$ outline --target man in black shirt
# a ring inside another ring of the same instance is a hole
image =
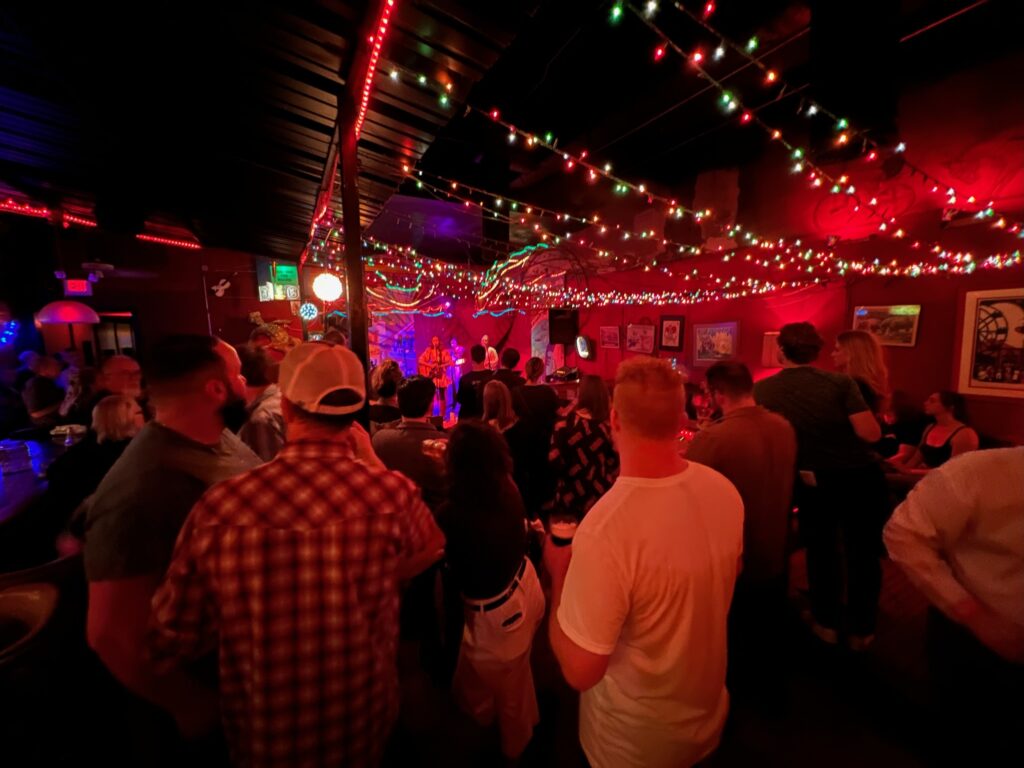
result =
[[[470,356],[472,364],[472,371],[461,378],[457,395],[457,402],[459,406],[459,419],[481,418],[483,413],[483,388],[493,375],[486,367],[486,351],[484,347],[478,344],[473,346],[470,351]]]
[[[519,351],[510,347],[503,350],[501,357],[501,367],[498,371],[494,373],[494,380],[498,381],[506,385],[514,398],[518,389],[525,385],[525,380],[521,374],[515,370],[519,363],[521,358]]]
[[[796,432],[798,481],[795,489],[801,534],[807,548],[807,566],[814,634],[826,643],[836,644],[839,630],[845,630],[851,649],[864,650],[873,638],[881,583],[880,538],[887,496],[883,472],[868,447],[881,438],[881,429],[852,378],[812,367],[824,343],[812,324],[806,322],[783,325],[777,341],[785,359],[783,370],[755,385],[756,402],[788,419]],[[846,587],[845,612],[843,608],[843,583]]]

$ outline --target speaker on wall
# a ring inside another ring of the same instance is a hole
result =
[[[549,343],[556,344],[573,345],[578,334],[578,311],[574,309],[554,309],[549,309]]]

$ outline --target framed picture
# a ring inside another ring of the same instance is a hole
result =
[[[701,366],[709,366],[718,361],[732,359],[736,357],[738,346],[738,322],[726,322],[711,324],[694,324],[694,365]]]
[[[654,352],[655,325],[631,324],[627,326],[626,339],[626,351],[649,354]]]
[[[915,346],[921,305],[888,305],[886,306],[855,306],[852,328],[856,330],[864,330],[876,336],[881,345],[909,347]]]
[[[784,364],[784,357],[781,350],[778,345],[779,332],[765,332],[763,337],[761,361],[762,368],[781,368]]]
[[[959,373],[958,391],[964,394],[1019,398],[1024,398],[1024,287],[1011,289],[969,292],[965,296],[964,320]]]
[[[600,347],[607,349],[620,349],[620,326],[601,326],[599,329],[599,337]]]
[[[671,316],[662,316],[660,319],[660,349],[670,351],[682,351],[684,339],[683,335],[685,320],[683,316]]]

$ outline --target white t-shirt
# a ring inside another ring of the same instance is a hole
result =
[[[743,505],[737,490],[724,476],[703,465],[691,463],[678,475],[654,479],[620,477],[580,524],[557,618],[564,633],[578,646],[593,653],[611,656],[605,677],[580,697],[580,740],[593,768],[676,768],[698,762],[717,746],[729,707],[726,686],[726,621],[742,549]]]

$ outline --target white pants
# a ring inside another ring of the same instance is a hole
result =
[[[467,601],[465,627],[454,682],[455,695],[460,707],[482,725],[490,725],[497,715],[503,753],[512,759],[520,756],[532,738],[533,728],[540,721],[530,661],[533,637],[544,616],[545,601],[540,584],[532,564],[526,559],[522,578],[510,598],[500,607],[482,613],[472,608],[495,600]]]

